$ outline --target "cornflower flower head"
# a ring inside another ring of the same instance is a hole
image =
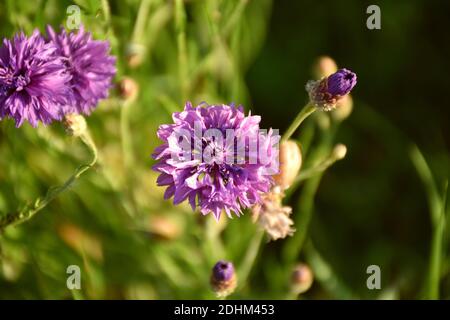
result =
[[[16,35],[10,40],[4,39],[0,51],[0,118],[9,117],[14,119],[18,128],[27,120],[33,127],[37,126],[39,121],[47,125],[55,120],[62,120],[61,106],[66,104],[71,99],[71,91],[68,84],[71,79],[71,75],[67,73],[61,57],[57,53],[57,47],[51,43],[47,43],[38,30],[35,30],[29,38],[22,32]]]
[[[260,131],[259,124],[261,120],[259,116],[245,115],[241,106],[237,107],[226,105],[210,105],[204,104],[194,107],[189,101],[182,112],[173,113],[173,124],[161,125],[158,130],[157,135],[163,141],[162,145],[156,148],[152,158],[160,161],[152,168],[161,174],[156,181],[159,186],[167,186],[164,197],[168,199],[174,196],[174,205],[188,200],[193,210],[198,207],[203,216],[211,212],[218,221],[223,209],[231,219],[233,211],[238,217],[242,212],[243,208],[251,207],[262,201],[261,195],[269,191],[273,182],[272,175],[278,172],[278,151],[277,144],[280,137],[272,128],[266,134]]]
[[[112,85],[112,79],[116,73],[115,58],[109,54],[110,48],[109,42],[96,40],[92,39],[91,33],[85,31],[82,26],[77,33],[73,32],[67,33],[62,27],[60,32],[56,33],[51,26],[47,26],[47,30],[48,42],[54,44],[57,48],[57,52],[62,58],[65,66],[68,72],[72,77],[70,83],[73,94],[70,103],[64,107],[64,113],[70,113],[89,114],[97,105],[100,100],[108,97],[109,91]]]
[[[306,89],[309,95],[311,104],[325,111],[329,111],[335,108],[338,101],[351,92],[351,91],[357,82],[357,78],[356,74],[346,69],[340,69],[329,76],[316,81],[312,80],[308,81],[306,85]]]

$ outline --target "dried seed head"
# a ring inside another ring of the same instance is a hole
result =
[[[292,273],[291,278],[291,287],[293,292],[297,294],[300,294],[305,292],[311,287],[314,278],[313,273],[309,266],[303,263],[298,263],[300,264],[296,265]]]
[[[66,115],[63,122],[67,133],[69,135],[77,137],[84,135],[87,129],[87,125],[85,119],[82,115],[76,114],[70,114]]]
[[[313,68],[313,73],[316,78],[320,79],[324,77],[326,77],[336,72],[338,69],[336,62],[330,57],[328,56],[320,56],[316,61]]]
[[[281,142],[280,147],[279,155],[280,169],[280,173],[274,176],[275,183],[283,190],[287,189],[293,183],[295,179],[298,174],[302,164],[302,158],[301,151],[297,143],[291,139],[287,141]]]
[[[210,281],[211,287],[218,297],[225,297],[233,293],[236,287],[237,283],[237,278],[234,267],[232,263],[227,261],[221,260],[216,263],[212,270]]]
[[[282,206],[282,199],[284,196],[279,185],[263,196],[263,203],[257,205],[252,208],[253,220],[263,227],[272,240],[282,239],[288,236],[292,236],[295,230],[292,226],[295,223],[288,217],[292,212],[292,208],[287,206]]]

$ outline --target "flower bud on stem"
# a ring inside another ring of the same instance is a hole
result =
[[[301,294],[309,290],[313,282],[314,278],[313,273],[311,269],[308,265],[303,263],[300,263],[295,266],[291,275],[291,293],[296,297]]]
[[[233,293],[236,287],[237,283],[237,278],[236,273],[234,267],[232,263],[228,261],[220,260],[215,265],[212,270],[211,275],[210,281],[211,287],[216,294],[218,298],[224,298]]]

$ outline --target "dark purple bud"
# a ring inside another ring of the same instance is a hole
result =
[[[231,279],[234,274],[234,267],[232,263],[230,262],[224,261],[220,260],[222,261],[217,262],[213,269],[213,277],[218,281],[227,281]]]
[[[341,69],[336,72],[328,77],[327,80],[328,88],[328,92],[333,96],[343,96],[349,93],[353,88],[356,84],[357,78],[356,74],[346,69]]]
[[[237,279],[234,267],[231,262],[221,260],[215,264],[212,270],[211,279],[211,286],[213,290],[217,295],[219,297],[225,297],[232,293],[235,289],[237,284]]]
[[[346,69],[341,69],[327,77],[317,81],[311,80],[306,84],[306,89],[309,94],[311,103],[315,106],[325,111],[331,110],[335,108],[338,101],[349,93],[357,83],[357,78],[356,74]]]

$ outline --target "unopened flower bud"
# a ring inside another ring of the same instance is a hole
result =
[[[282,190],[286,189],[293,183],[295,179],[298,174],[302,164],[302,158],[301,151],[297,143],[291,139],[287,141],[281,142],[280,146],[279,161],[279,167],[280,171],[279,174],[275,175],[274,178],[276,185],[280,186]]]
[[[84,135],[87,129],[87,125],[85,119],[82,115],[76,114],[69,114],[67,115],[66,115],[63,122],[67,133],[68,134],[72,136],[78,137]]]
[[[293,292],[297,294],[300,294],[306,292],[311,287],[314,278],[313,273],[309,266],[305,264],[301,263],[297,264],[299,265],[296,265],[292,273],[291,278],[291,287]]]
[[[136,43],[129,43],[126,49],[126,58],[128,65],[132,68],[138,67],[142,63],[145,52],[145,48],[143,45]]]
[[[320,79],[324,77],[326,77],[336,72],[338,69],[336,62],[330,57],[328,56],[322,56],[317,59],[315,65],[314,63],[313,72],[314,76],[315,76]]]
[[[334,147],[333,151],[332,156],[335,160],[342,160],[346,155],[347,151],[347,147],[343,144],[338,144]]]
[[[325,111],[329,111],[335,108],[339,100],[340,100],[351,91],[356,84],[357,80],[356,74],[346,69],[341,69],[327,77],[317,81],[311,80],[307,82],[306,89],[309,95],[311,104]]]
[[[119,91],[120,97],[124,100],[134,100],[136,97],[139,91],[139,86],[137,82],[132,78],[128,77],[124,77],[119,83]]]
[[[227,261],[221,260],[216,263],[212,270],[211,278],[210,280],[212,289],[216,293],[218,297],[225,297],[233,293],[236,287],[237,283],[237,278],[234,267],[232,263]]]

